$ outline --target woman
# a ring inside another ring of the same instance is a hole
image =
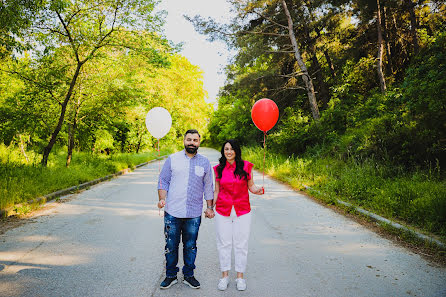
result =
[[[231,256],[232,248],[234,245],[235,265],[235,269],[237,273],[236,284],[237,289],[241,291],[246,290],[246,280],[242,277],[246,267],[251,218],[251,212],[248,189],[255,194],[262,195],[264,191],[263,187],[258,187],[254,184],[252,176],[252,170],[253,164],[247,161],[241,160],[241,150],[239,145],[236,141],[231,139],[226,141],[221,148],[221,157],[219,160],[219,165],[214,166],[215,179],[214,204],[215,208],[217,246],[222,276],[218,284],[218,290],[225,290],[229,282],[228,274],[231,267]]]

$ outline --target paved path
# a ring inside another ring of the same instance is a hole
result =
[[[435,267],[409,251],[397,246],[356,223],[265,177],[266,194],[261,197],[252,195],[253,219],[246,276],[248,287],[246,292],[237,292],[233,280],[225,293],[216,289],[219,275],[213,220],[203,219],[199,237],[196,276],[203,286],[197,291],[180,283],[165,291],[159,290],[159,284],[164,276],[164,263],[163,220],[156,207],[156,180],[158,173],[158,163],[152,163],[133,172],[95,186],[88,190],[76,195],[68,202],[59,204],[26,224],[0,235],[0,296],[99,296],[319,296],[446,296],[446,269]],[[214,166],[220,154],[214,150],[202,148],[200,152],[208,156]],[[255,179],[257,184],[261,184],[261,174],[257,173]],[[231,271],[230,278],[234,279],[235,273]]]

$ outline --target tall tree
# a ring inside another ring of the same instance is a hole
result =
[[[308,98],[313,116],[314,120],[319,120],[320,116],[313,84],[311,77],[309,76],[307,68],[301,56],[299,48],[295,37],[294,30],[293,22],[285,0],[280,0],[288,23],[288,35],[289,33],[291,43],[293,47],[295,57],[300,69],[307,93]]]
[[[377,64],[377,68],[378,76],[380,84],[381,92],[384,93],[386,92],[386,83],[383,71],[383,55],[384,45],[383,41],[382,30],[381,11],[380,0],[377,0],[377,17],[376,21],[377,27],[378,43]]]
[[[284,0],[276,0],[272,1],[256,0],[245,1],[237,0],[231,1],[239,15],[234,19],[230,25],[221,25],[211,20],[205,20],[198,16],[192,18],[188,18],[195,26],[198,31],[209,36],[212,41],[218,38],[225,40],[229,46],[250,49],[245,51],[240,51],[238,55],[238,60],[240,65],[252,63],[252,64],[262,56],[266,57],[271,54],[281,55],[282,54],[288,55],[292,54],[294,62],[292,65],[297,64],[297,69],[285,74],[276,74],[276,77],[287,78],[284,85],[280,89],[287,89],[292,85],[290,89],[297,88],[302,89],[306,91],[309,105],[314,119],[317,121],[320,117],[312,75],[310,75],[302,55],[300,46],[297,41],[296,34],[296,28],[298,28],[294,22],[298,17],[292,17],[292,12]],[[295,1],[292,6],[293,12],[298,11],[305,11],[300,7],[304,4],[300,1]],[[304,87],[295,87],[296,76],[301,76],[304,83]],[[300,44],[305,43],[301,39]],[[301,32],[300,36],[306,35]]]
[[[65,119],[67,107],[73,95],[79,76],[84,65],[97,58],[105,47],[125,47],[131,50],[136,50],[146,53],[149,59],[156,63],[163,64],[163,59],[160,54],[161,48],[155,46],[161,42],[146,42],[150,38],[141,38],[142,35],[152,36],[152,40],[159,38],[151,32],[158,28],[160,21],[153,13],[155,1],[137,0],[81,0],[73,2],[61,0],[49,1],[37,16],[28,34],[39,46],[34,48],[38,56],[47,55],[59,47],[66,46],[71,50],[66,51],[66,64],[62,66],[68,69],[69,76],[65,91],[58,100],[60,107],[57,123],[52,132],[48,142],[43,150],[42,165],[47,166],[48,157],[56,141]]]

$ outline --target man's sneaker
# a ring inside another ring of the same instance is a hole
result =
[[[218,289],[222,291],[226,290],[228,286],[229,281],[229,277],[225,277],[221,279],[220,278],[218,285]]]
[[[192,288],[196,289],[200,288],[200,283],[196,280],[194,276],[190,276],[192,277],[184,277],[183,283],[190,286]]]
[[[236,280],[236,284],[237,290],[242,291],[246,290],[246,286],[247,287],[245,279],[241,278],[237,278]]]
[[[178,282],[176,277],[170,278],[172,277],[166,277],[160,285],[160,289],[166,289],[170,288],[170,287]]]

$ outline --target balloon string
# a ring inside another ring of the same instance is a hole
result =
[[[264,151],[263,166],[263,185],[262,185],[264,189],[264,181],[265,171],[265,167],[266,151],[266,132],[264,132],[264,142],[263,140],[264,146]]]
[[[157,145],[158,157],[159,177],[161,173],[160,162],[161,164],[160,157],[160,153],[159,142],[159,138],[157,138]],[[159,178],[160,188],[162,188],[161,178]],[[161,218],[161,210],[159,207],[159,215]]]
[[[159,143],[159,139],[157,139],[157,144],[158,158],[160,158],[160,152]],[[160,159],[158,159],[159,171],[160,174]],[[161,179],[160,181],[160,186],[161,184]]]

